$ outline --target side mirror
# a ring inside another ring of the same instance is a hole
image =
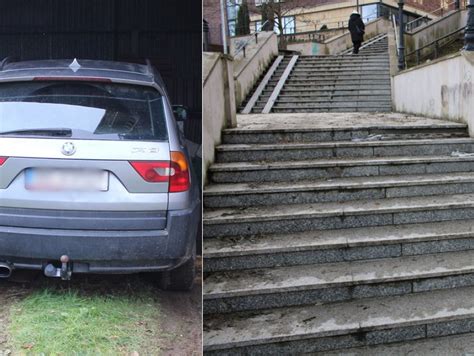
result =
[[[188,117],[188,110],[185,106],[181,105],[174,105],[172,106],[174,115],[177,121],[185,121]]]

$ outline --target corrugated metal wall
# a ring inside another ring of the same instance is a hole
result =
[[[22,60],[29,59],[60,58],[82,58],[130,61],[143,63],[144,58],[149,58],[160,71],[166,84],[173,103],[187,105],[193,112],[193,116],[186,126],[186,135],[194,141],[201,142],[201,21],[201,0],[4,0],[0,0],[0,57],[13,56]]]

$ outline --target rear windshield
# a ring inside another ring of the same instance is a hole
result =
[[[69,81],[36,81],[32,82],[0,83],[0,136],[34,136],[69,137],[81,139],[124,140],[145,140],[162,141],[168,138],[164,113],[163,98],[155,89],[142,86],[108,83]]]

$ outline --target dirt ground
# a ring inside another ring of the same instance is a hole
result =
[[[92,293],[100,295],[134,293],[138,295],[140,289],[144,286],[151,289],[156,299],[160,317],[157,321],[162,334],[149,340],[141,354],[152,355],[176,356],[201,355],[202,345],[202,290],[201,261],[197,260],[199,274],[195,281],[195,286],[191,292],[170,292],[162,291],[155,287],[148,279],[138,275],[122,276],[104,276],[100,275],[86,276],[74,276],[74,280],[70,283],[44,277],[40,273],[26,272],[18,272],[9,280],[0,280],[0,356],[5,356],[18,354],[11,347],[8,334],[9,316],[10,309],[18,301],[35,291],[45,288],[76,288],[87,294]]]

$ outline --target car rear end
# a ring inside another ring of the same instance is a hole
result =
[[[7,277],[9,269],[29,269],[44,270],[46,275],[68,279],[73,273],[128,273],[172,270],[193,258],[200,205],[198,189],[194,186],[190,161],[181,142],[165,91],[152,78],[151,72],[136,73],[126,68],[121,73],[115,68],[101,68],[100,63],[89,63],[89,68],[83,65],[75,70],[56,64],[57,71],[40,62],[41,69],[12,70],[11,77],[0,78],[0,276]]]

